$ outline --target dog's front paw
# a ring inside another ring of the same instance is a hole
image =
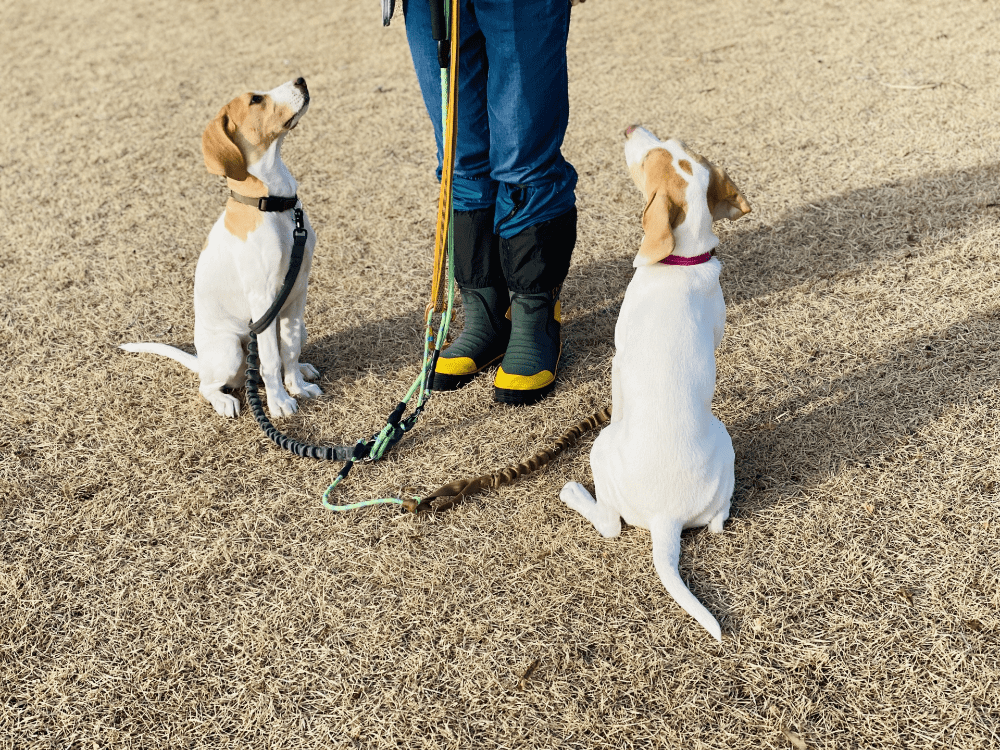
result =
[[[298,405],[294,398],[283,392],[274,396],[270,393],[267,394],[268,410],[271,418],[277,418],[290,416],[297,412]]]
[[[308,363],[299,363],[299,370],[302,377],[308,380],[312,380],[319,377],[319,371],[312,365]]]
[[[323,392],[319,386],[306,383],[303,386],[301,395],[307,398],[314,398],[323,394]]]
[[[301,379],[294,380],[289,378],[285,383],[286,388],[291,395],[298,398],[314,398],[319,396],[323,393],[320,387],[316,385],[308,383]]]

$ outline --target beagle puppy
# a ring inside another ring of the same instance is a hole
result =
[[[634,126],[626,130],[625,154],[630,174],[646,200],[642,223],[645,235],[633,264],[636,270],[624,297],[615,331],[616,352],[612,364],[612,417],[596,440],[590,455],[597,499],[578,483],[566,483],[559,496],[567,505],[587,518],[605,538],[617,537],[621,529],[620,520],[651,531],[654,568],[675,601],[720,641],[722,632],[717,621],[690,592],[677,572],[682,529],[707,525],[714,534],[722,531],[729,512],[734,483],[734,449],[726,428],[710,409],[716,382],[715,350],[722,341],[726,307],[719,281],[721,265],[711,252],[720,242],[712,230],[713,219],[736,219],[752,210],[726,173],[676,140],[659,141],[650,131]]]
[[[310,99],[305,79],[297,78],[266,92],[249,92],[227,103],[205,129],[201,140],[204,160],[209,173],[225,176],[231,192],[224,211],[211,230],[196,267],[194,290],[195,325],[193,330],[197,357],[165,344],[151,343],[122,344],[121,348],[131,352],[145,352],[168,356],[200,374],[200,393],[222,416],[235,417],[239,412],[239,401],[227,391],[244,385],[250,320],[260,320],[277,296],[289,264],[295,226],[293,208],[302,208],[296,197],[297,183],[280,157],[283,139],[305,115]],[[307,334],[303,319],[311,261],[316,241],[312,226],[303,211],[303,222],[308,235],[303,260],[295,285],[275,321],[259,335],[260,369],[267,395],[268,411],[273,418],[291,415],[298,410],[294,397],[321,396],[321,388],[304,380],[319,376],[315,367],[298,361]]]

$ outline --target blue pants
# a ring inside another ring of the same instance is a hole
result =
[[[568,94],[566,48],[570,16],[570,0],[460,0],[460,38],[456,165],[454,177],[454,210],[473,211],[493,208],[495,231],[506,240],[524,229],[558,217],[575,207],[576,172],[560,152],[568,119]],[[408,43],[424,101],[433,124],[437,143],[439,179],[443,154],[440,70],[437,58],[437,43],[431,38],[429,0],[404,0],[403,7]]]

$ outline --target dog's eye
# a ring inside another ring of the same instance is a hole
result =
[[[259,104],[263,102],[263,96],[255,94],[251,96],[250,101],[250,105]]]

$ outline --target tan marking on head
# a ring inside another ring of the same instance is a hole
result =
[[[750,212],[752,208],[723,168],[711,164],[708,160],[701,156],[689,151],[691,156],[709,171],[710,179],[706,197],[710,213],[714,220],[728,219],[735,220]]]
[[[239,181],[245,180],[248,174],[247,166],[258,161],[276,139],[288,132],[289,126],[296,113],[288,105],[275,103],[272,97],[266,94],[247,93],[230,101],[207,126],[203,134],[202,145],[203,154],[208,171]]]
[[[656,148],[649,151],[641,166],[644,181],[639,185],[647,200],[642,219],[644,237],[637,256],[649,264],[655,263],[669,256],[674,250],[673,229],[682,224],[687,214],[686,190],[688,182],[675,169],[672,156],[666,149]]]
[[[687,159],[682,159],[678,161],[678,166],[685,172],[689,175],[693,175],[693,169],[691,164]]]
[[[645,185],[645,176],[642,163],[635,163],[628,166],[630,175],[637,186],[645,195],[644,183]]]

